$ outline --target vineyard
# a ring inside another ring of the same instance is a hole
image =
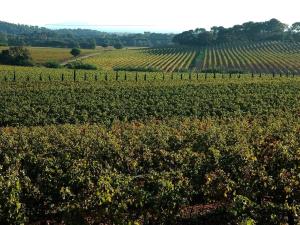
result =
[[[299,15],[299,0],[265,2],[259,1],[144,1],[38,1],[1,1],[2,11],[0,22],[0,225],[300,225],[300,20],[287,24],[275,18],[265,21],[257,21],[260,17],[277,16],[289,23]]]
[[[162,48],[152,49],[130,50],[108,51],[83,61],[94,64],[106,71],[116,70],[131,71],[144,71],[185,72],[189,71],[196,72],[240,73],[253,73],[300,74],[300,43],[278,42],[257,42],[255,43],[248,42],[244,43],[235,43],[234,45],[226,44],[204,48]]]
[[[235,74],[175,73],[110,71],[75,71],[64,69],[55,69],[3,66],[0,79],[0,191],[0,224],[7,224],[113,224],[174,224],[178,225],[191,224],[293,224],[299,223],[300,145],[300,77],[294,76]],[[159,52],[153,50],[152,54],[159,56]]]
[[[84,63],[95,65],[100,70],[104,72],[120,71],[155,72],[165,72],[169,73],[176,72],[211,73],[251,73],[258,74],[262,73],[269,74],[300,74],[300,43],[268,41],[270,42],[257,42],[253,43],[249,42],[238,42],[234,44],[225,44],[203,48],[179,47],[157,48],[139,48],[115,50],[110,48],[106,49],[83,50],[81,56],[91,56],[80,60]],[[62,63],[71,59],[70,49],[44,48],[29,48],[34,61],[39,64],[42,64],[49,61],[56,61]],[[0,69],[4,70],[6,68],[2,65]]]
[[[268,116],[282,114],[286,111],[296,114],[300,108],[300,98],[298,94],[300,90],[300,82],[299,78],[262,78],[227,78],[217,80],[212,77],[207,80],[203,79],[196,81],[175,81],[171,82],[157,81],[150,82],[140,81],[129,81],[125,83],[114,81],[96,82],[92,81],[80,82],[63,82],[59,81],[45,82],[30,82],[2,83],[0,97],[0,126],[31,126],[72,123],[78,124],[87,123],[103,123],[109,125],[115,121],[130,121],[134,120],[143,121],[153,118],[162,119],[176,117],[194,117],[201,118],[216,117],[220,118],[251,115],[262,116]]]
[[[84,62],[93,64],[105,70],[130,70],[153,71],[153,70],[160,71],[172,72],[175,71],[188,71],[196,55],[196,51],[188,49],[180,48],[164,48],[160,49],[153,49],[129,50],[107,51],[94,57],[88,58]]]
[[[84,62],[97,65],[98,70],[76,70],[60,68],[0,66],[0,224],[31,225],[53,224],[86,225],[112,224],[121,225],[216,225],[223,224],[300,225],[300,151],[300,108],[299,45],[273,42],[250,44],[223,45],[204,49],[178,48],[128,49],[100,51],[94,56],[83,59]]]
[[[244,44],[236,44],[233,46],[226,44],[220,46],[207,48],[205,51],[205,58],[201,66],[202,70],[233,71],[238,71],[260,73],[283,73],[281,74],[291,73],[300,74],[300,44],[298,43],[263,42],[262,43]]]

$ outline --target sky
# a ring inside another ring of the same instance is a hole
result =
[[[193,0],[106,0],[86,0],[82,1],[60,0],[5,0],[1,2],[1,9],[0,20],[8,22],[23,24],[42,26],[53,28],[76,27],[96,29],[106,31],[117,31],[140,32],[146,31],[157,32],[173,32],[175,33],[200,27],[208,29],[213,26],[221,26],[228,27],[250,21],[258,22],[276,18],[285,23],[290,24],[300,21],[300,0]]]

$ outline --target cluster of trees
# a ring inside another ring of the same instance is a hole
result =
[[[2,51],[0,55],[0,64],[14,65],[25,66],[32,66],[33,64],[33,63],[29,50],[23,47],[19,46],[17,47],[10,47],[9,49],[3,50]]]
[[[109,33],[86,29],[64,29],[54,30],[33,26],[14,24],[0,21],[0,45],[19,46],[27,45],[27,46],[50,47],[59,47],[78,48],[93,49],[97,45],[106,47],[107,46],[140,46],[138,47],[148,46],[152,47],[159,46],[171,45],[174,34],[164,34],[147,32],[139,34]]]
[[[194,30],[185,31],[173,37],[173,41],[178,44],[182,45],[197,46],[205,46],[213,44],[217,44],[240,41],[300,41],[300,22],[294,23],[293,25],[289,26],[283,23],[276,19],[272,19],[264,22],[248,22],[241,25],[236,25],[232,27],[228,28],[214,26],[208,31],[203,28],[198,28]]]

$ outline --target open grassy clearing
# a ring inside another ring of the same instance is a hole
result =
[[[72,59],[73,57],[70,53],[71,49],[65,48],[58,48],[40,47],[28,47],[28,48],[35,63],[40,64],[47,63],[45,62],[52,61],[63,62]],[[92,49],[82,49],[81,56],[97,53],[104,50],[102,48],[98,48],[94,50]],[[7,49],[7,47],[0,47],[0,51],[4,49]]]

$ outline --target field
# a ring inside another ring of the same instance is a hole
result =
[[[193,60],[196,54],[196,52],[189,49],[182,49],[170,48],[168,49],[137,49],[133,50],[131,49],[127,50],[107,51],[94,57],[89,58],[83,61],[89,63],[94,64],[105,70],[109,70],[118,69],[122,70],[135,69],[139,68],[145,71],[150,69],[154,69],[160,71],[166,71],[170,72],[180,70],[185,70],[187,71]]]
[[[116,50],[112,48],[105,48],[98,47],[94,50],[82,50],[81,56],[91,56],[87,58],[82,58],[82,62],[96,65],[99,70],[110,72],[113,71],[128,71],[151,72],[188,72],[225,73],[253,73],[258,74],[262,73],[269,74],[300,74],[300,44],[296,43],[268,41],[269,42],[255,42],[257,43],[247,42],[235,43],[234,45],[226,44],[202,48],[180,47],[158,48],[125,48],[120,50]],[[30,47],[29,49],[34,61],[40,65],[48,61],[57,61],[62,63],[72,59],[70,49],[50,48],[42,48]],[[1,46],[0,50],[5,48]]]
[[[28,48],[30,52],[34,62],[38,64],[42,64],[47,62],[50,61],[63,62],[72,59],[73,57],[70,53],[71,49],[65,48],[59,48],[39,47],[26,47]],[[89,49],[82,49],[81,56],[83,56],[91,54],[97,53],[102,49],[97,49],[93,50]],[[4,49],[7,49],[7,47],[0,47],[0,51]]]
[[[76,71],[64,69],[1,66],[0,79],[0,191],[0,224],[41,224],[45,223],[86,224],[229,224],[294,224],[299,223],[300,147],[300,77],[290,74],[217,74],[190,72],[140,72],[110,71],[113,66],[127,66],[139,60],[140,66],[144,64],[154,58],[171,68],[184,69],[192,60],[197,51],[180,51],[169,50],[168,56],[163,56],[155,49],[108,51],[90,60],[102,60],[101,66],[108,66],[106,71]]]
[[[236,44],[233,46],[226,44],[206,49],[205,58],[201,66],[203,70],[210,70],[215,69],[221,71],[232,70],[245,71],[257,73],[293,73],[300,74],[300,44],[298,43],[268,42],[263,42],[259,43],[250,43]]]
[[[107,51],[94,57],[83,60],[88,63],[94,64],[106,71],[117,70],[161,71],[168,72],[186,72],[188,71],[201,72],[246,73],[255,73],[300,74],[300,45],[297,43],[273,42],[269,42],[251,43],[252,42],[240,43],[236,43],[232,46],[228,44],[203,48],[167,48],[145,49]]]
[[[97,65],[98,70],[51,69],[42,67],[28,67],[0,66],[0,192],[0,224],[118,224],[122,225],[171,224],[177,225],[192,224],[214,225],[225,224],[279,224],[298,225],[300,209],[300,140],[300,45],[281,42],[263,42],[259,43],[237,43],[233,46],[228,45],[212,46],[208,48],[131,48],[119,50],[107,49],[83,51],[83,55],[96,54],[88,58],[82,58],[83,62]],[[41,63],[51,60],[62,62],[71,58],[68,49],[30,48],[34,61]]]

